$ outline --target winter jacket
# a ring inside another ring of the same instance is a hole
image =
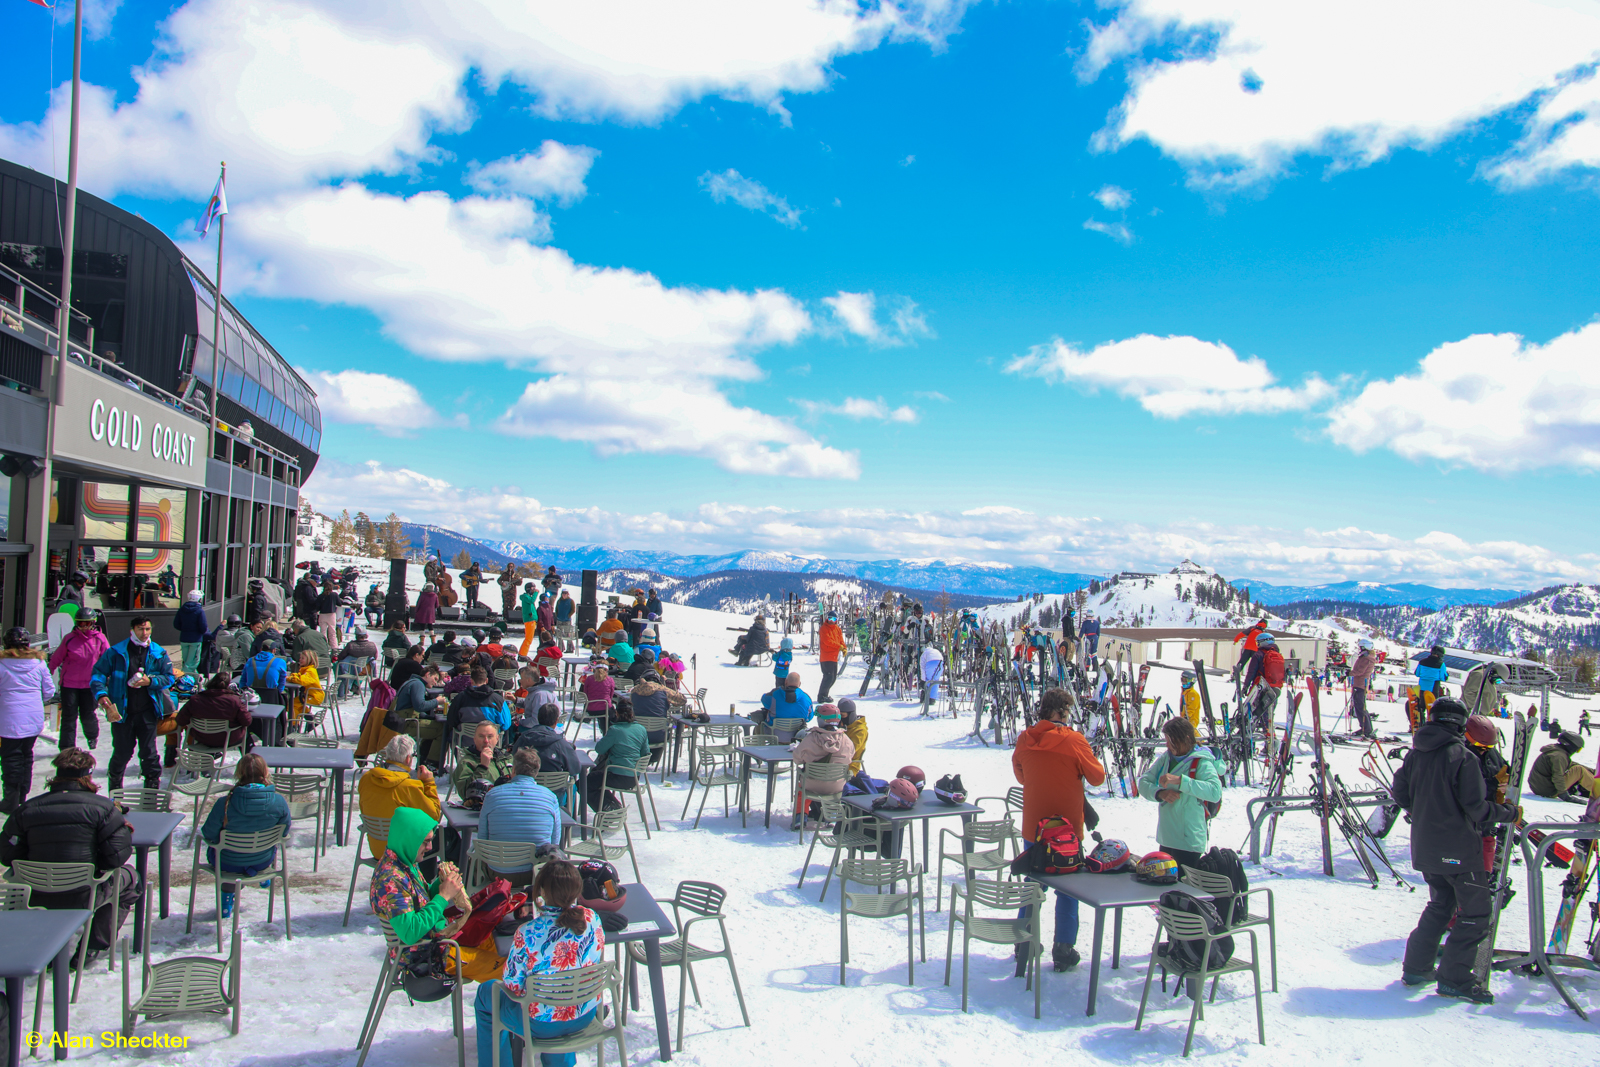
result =
[[[423,714],[434,715],[436,706],[434,698],[428,697],[426,681],[419,672],[410,676],[397,690],[391,706],[392,710],[401,718],[416,718]]]
[[[524,730],[517,740],[517,748],[533,747],[540,757],[541,772],[563,771],[575,775],[579,773],[580,765],[576,748],[559,729],[542,725],[535,725]]]
[[[597,762],[603,758],[608,767],[616,768],[618,773],[632,778],[637,761],[648,757],[650,753],[650,742],[645,729],[635,722],[623,723],[613,723],[595,746],[594,751]]]
[[[1378,663],[1376,654],[1370,648],[1361,651],[1351,669],[1351,683],[1354,688],[1367,689]]]
[[[1498,687],[1488,679],[1494,667],[1488,663],[1475,668],[1467,675],[1462,688],[1461,701],[1467,708],[1470,714],[1481,714],[1487,716],[1493,716],[1498,714],[1500,702]]]
[[[316,608],[319,615],[337,614],[340,607],[340,599],[336,590],[330,586],[325,586],[316,598]]]
[[[1258,635],[1266,630],[1266,626],[1259,623],[1246,630],[1237,633],[1233,640],[1235,644],[1242,640],[1244,650],[1253,652],[1258,649],[1257,641]]]
[[[270,651],[265,650],[253,656],[245,663],[240,680],[242,686],[258,690],[281,690],[288,676],[287,666],[283,659]]]
[[[393,819],[399,809],[419,809],[428,816],[433,824],[437,824],[442,811],[435,784],[432,780],[424,781],[414,777],[404,768],[386,764],[367,771],[361,775],[358,789],[361,815],[370,818]],[[373,857],[381,857],[386,843],[374,837],[368,837]]]
[[[356,639],[348,642],[334,658],[336,662],[352,659],[366,658],[377,662],[379,652],[377,647],[370,639]]]
[[[287,832],[291,823],[287,800],[271,786],[261,782],[235,786],[220,802],[212,806],[201,831],[202,838],[212,845],[217,844],[223,831],[231,833],[255,833],[281,826]],[[253,853],[222,852],[219,859],[231,869],[242,871],[258,870],[272,864],[275,857],[275,848]]]
[[[42,732],[44,723],[44,702],[55,695],[55,686],[44,658],[26,650],[6,649],[0,652],[0,738],[35,738]]]
[[[429,817],[414,808],[396,812],[390,828],[390,848],[374,852],[381,860],[374,873],[369,892],[369,903],[375,913],[388,920],[400,941],[408,945],[418,944],[444,923],[444,913],[448,903],[437,891],[439,883],[425,881],[416,867],[416,857],[428,835],[437,828],[437,816]]]
[[[641,681],[632,688],[630,696],[636,717],[654,717],[665,718],[670,715],[672,707],[681,707],[687,703],[687,697],[660,684],[648,681]]]
[[[119,712],[126,716],[128,711],[129,638],[107,649],[96,663],[92,673],[91,687],[97,700],[103,696],[108,697]],[[144,670],[150,682],[149,691],[153,706],[151,710],[157,719],[162,717],[160,691],[170,687],[173,681],[171,662],[166,652],[152,640],[146,649]]]
[[[196,601],[186,600],[177,610],[173,618],[173,624],[179,632],[180,643],[201,643],[210,628],[203,605]]]
[[[1097,638],[1100,633],[1100,623],[1097,618],[1085,619],[1082,624],[1080,632],[1082,637],[1087,638]]]
[[[1431,651],[1419,660],[1415,671],[1418,682],[1419,691],[1425,693],[1436,693],[1435,686],[1448,681],[1448,668],[1443,661],[1443,656]]]
[[[216,748],[239,744],[244,738],[252,722],[252,717],[246,701],[240,693],[231,689],[220,690],[202,689],[178,709],[176,720],[180,730],[186,730],[194,719],[226,720],[231,728],[223,733],[194,733],[191,738],[194,743],[205,747]]]
[[[1411,814],[1411,855],[1413,867],[1421,873],[1455,874],[1485,871],[1481,828],[1488,822],[1503,822],[1515,817],[1514,809],[1487,800],[1480,763],[1465,746],[1461,735],[1439,723],[1428,723],[1419,729],[1401,767],[1394,774],[1392,794],[1394,801]]]
[[[1529,769],[1528,786],[1535,795],[1548,798],[1556,797],[1561,790],[1560,782],[1572,767],[1571,755],[1558,744],[1553,743],[1543,747]]]
[[[799,719],[809,724],[813,716],[812,698],[801,690],[780,685],[761,697],[761,705],[769,714],[771,719]]]
[[[1201,699],[1196,688],[1183,689],[1180,698],[1180,712],[1197,728],[1200,724],[1202,709]]]
[[[753,655],[770,651],[770,635],[764,623],[756,622],[746,631],[744,652],[749,655]]]
[[[844,731],[851,739],[854,749],[849,773],[853,776],[861,771],[869,733],[867,721],[859,714],[851,722],[844,726]]]
[[[609,618],[602,621],[599,625],[596,632],[599,646],[602,650],[608,649],[624,635],[624,624],[618,619]]]
[[[430,628],[435,624],[439,605],[438,595],[434,592],[425,590],[419,594],[416,604],[413,610],[413,622],[417,628]]]
[[[557,623],[564,625],[570,623],[574,615],[576,604],[568,595],[556,600],[553,610]]]
[[[580,681],[579,688],[584,692],[586,699],[586,713],[590,715],[609,714],[615,689],[615,680],[608,675],[589,674]]]
[[[819,662],[838,662],[844,653],[846,644],[842,630],[838,624],[833,622],[825,622],[820,629],[819,640]]]
[[[526,625],[533,625],[538,609],[538,597],[534,594],[527,592],[523,592],[518,599],[522,622]]]
[[[483,779],[493,784],[512,774],[511,753],[497,749],[485,765],[476,750],[463,750],[458,753],[456,765],[451,775],[451,780],[458,795],[464,795],[467,786],[474,780]]]
[[[1209,749],[1198,746],[1184,756],[1175,758],[1167,751],[1161,751],[1138,781],[1140,796],[1159,805],[1156,838],[1160,846],[1201,853],[1206,851],[1209,841],[1209,827],[1203,802],[1218,803],[1222,798],[1222,787],[1213,755]],[[1179,775],[1179,798],[1173,803],[1158,802],[1160,776],[1168,773]]]
[[[556,622],[553,606],[548,601],[537,607],[535,615],[537,626],[542,629],[553,632]]]
[[[292,598],[295,616],[314,624],[316,615],[316,603],[319,592],[315,582],[308,577],[302,577],[296,584],[293,590]]]
[[[855,755],[855,745],[844,731],[824,728],[809,731],[792,752],[795,764],[827,763],[831,764],[850,761]],[[804,788],[811,794],[837,794],[842,792],[844,784],[842,780],[827,781],[817,780],[805,775]]]
[[[1105,782],[1105,771],[1082,735],[1067,726],[1041,719],[1019,736],[1012,757],[1014,775],[1024,789],[1022,836],[1030,842],[1035,839],[1038,822],[1045,817],[1056,816],[1069,819],[1082,839],[1083,834],[1084,780],[1095,787]]]
[[[364,607],[370,611],[378,611],[383,609],[385,602],[385,596],[378,588],[374,587],[366,595],[364,599]]]
[[[289,643],[289,651],[296,660],[302,651],[309,651],[318,657],[319,663],[325,658],[331,658],[331,647],[326,636],[318,629],[308,626],[292,637]]]
[[[561,818],[560,803],[552,791],[536,782],[531,776],[519,776],[490,789],[483,803],[480,816],[479,835],[483,840],[543,843],[559,842],[561,838]]]
[[[132,830],[119,806],[111,798],[84,787],[79,781],[69,781],[65,785],[29,799],[9,817],[0,836],[0,863],[9,864],[18,859],[58,863],[93,863],[98,875],[126,864],[132,853]],[[58,894],[33,894],[33,904],[54,908],[87,907],[90,889]]]
[[[412,643],[403,631],[397,631],[391,630],[385,638],[381,648],[385,650],[395,649],[405,653],[410,649]]]
[[[453,738],[458,727],[475,725],[485,720],[493,722],[504,735],[511,727],[511,716],[500,692],[487,684],[481,686],[470,686],[453,697],[447,714],[445,738]]]
[[[230,664],[232,670],[241,671],[254,653],[254,643],[257,636],[247,627],[242,626],[229,633],[225,633],[225,637],[230,643]]]
[[[286,674],[285,681],[300,686],[300,691],[295,700],[296,705],[294,713],[296,718],[303,714],[309,706],[320,704],[325,700],[325,693],[315,664],[309,664]]]
[[[60,672],[60,683],[63,688],[84,689],[90,688],[94,665],[109,647],[109,642],[105,635],[97,629],[83,631],[76,628],[65,636],[61,643],[50,655],[48,665],[51,670]]]
[[[1252,655],[1246,673],[1244,686],[1247,689],[1259,680],[1269,687],[1279,688],[1283,686],[1286,674],[1284,660],[1277,648],[1257,649]]]
[[[663,617],[663,607],[662,602],[658,596],[651,595],[646,601],[645,610],[646,614],[654,617],[659,620]]]
[[[628,642],[620,640],[610,646],[608,653],[609,658],[619,665],[624,667],[631,666],[635,660],[636,654],[634,647]]]
[[[777,684],[781,685],[790,672],[793,658],[793,654],[791,650],[780,649],[772,654],[772,668]]]

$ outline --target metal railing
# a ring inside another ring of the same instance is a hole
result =
[[[0,263],[0,312],[13,312],[7,318],[6,325],[33,338],[38,333],[54,349],[59,329],[60,299],[11,268]],[[69,350],[77,349],[86,354],[92,354],[95,337],[94,327],[87,315],[73,310],[72,318],[82,324],[88,341],[82,343],[69,337]]]

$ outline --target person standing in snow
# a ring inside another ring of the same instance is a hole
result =
[[[1351,669],[1350,677],[1351,693],[1351,710],[1360,726],[1362,735],[1370,739],[1376,737],[1369,711],[1366,706],[1367,692],[1378,661],[1373,649],[1372,640],[1362,637],[1358,642],[1359,653]]]
[[[1139,795],[1159,804],[1156,838],[1159,850],[1169,853],[1180,865],[1192,866],[1198,864],[1209,843],[1209,822],[1222,798],[1222,787],[1211,750],[1198,746],[1196,731],[1187,718],[1174,717],[1162,726],[1167,751],[1153,762],[1139,780]]]
[[[922,651],[919,658],[919,667],[923,690],[922,697],[922,717],[931,717],[930,711],[939,698],[939,683],[942,677],[946,661],[936,645],[929,643]]]
[[[1489,934],[1493,887],[1484,861],[1481,827],[1486,823],[1503,823],[1517,820],[1520,811],[1487,799],[1480,763],[1467,749],[1462,739],[1469,715],[1465,706],[1452,698],[1440,698],[1433,703],[1429,722],[1420,729],[1393,781],[1392,799],[1412,816],[1411,859],[1430,887],[1430,899],[1406,944],[1401,976],[1408,987],[1436,981],[1439,995],[1485,1004],[1493,1003],[1493,995],[1478,981],[1473,969],[1478,948]],[[1453,916],[1455,920],[1440,958],[1437,948]]]
[[[1196,676],[1192,670],[1186,670],[1181,673],[1180,712],[1193,727],[1198,728],[1201,717],[1201,703],[1196,683]]]
[[[1249,629],[1237,633],[1233,639],[1234,643],[1243,642],[1241,652],[1234,669],[1234,675],[1236,679],[1240,669],[1248,664],[1253,654],[1257,649],[1257,642],[1259,635],[1267,629],[1268,621],[1264,616]]]
[[[819,659],[822,679],[816,697],[817,704],[825,704],[831,702],[831,687],[837,676],[841,659],[845,650],[845,640],[836,612],[828,612],[819,631]]]
[[[1100,631],[1100,621],[1094,612],[1085,612],[1083,618],[1080,631],[1087,655],[1092,656],[1097,654]]]
[[[1255,636],[1256,647],[1246,672],[1244,689],[1249,694],[1253,686],[1259,685],[1249,699],[1253,720],[1266,739],[1268,759],[1274,747],[1275,729],[1275,711],[1286,677],[1286,666],[1273,635],[1263,630]]]

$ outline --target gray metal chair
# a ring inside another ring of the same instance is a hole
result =
[[[849,776],[849,761],[836,762],[816,762],[801,765],[795,774],[798,796],[795,810],[798,814],[798,841],[803,842],[806,817],[811,802],[838,797],[840,792],[810,792],[808,782],[843,783]]]
[[[822,801],[822,818],[814,832],[796,889],[801,887],[808,872],[812,855],[819,841],[824,847],[833,849],[819,902],[825,900],[829,883],[837,868],[841,851],[848,852],[850,858],[855,858],[857,853],[870,848],[875,850],[879,844],[879,832],[875,829],[869,832],[863,828],[870,823],[876,827],[876,818],[844,804],[840,795]]]
[[[942,910],[943,867],[948,859],[964,872],[966,882],[970,885],[977,874],[1008,871],[1011,860],[1006,857],[1006,843],[1015,839],[1015,826],[1009,818],[993,821],[967,821],[958,832],[947,828],[940,830],[938,842],[939,853],[936,895],[936,911]],[[958,846],[954,852],[946,848],[946,836],[954,838]],[[973,846],[993,843],[997,848],[980,851]]]
[[[81,933],[71,1003],[77,1002],[94,916],[102,906],[110,905],[114,910],[113,944],[120,929],[122,918],[118,905],[124,867],[113,868],[97,876],[94,863],[57,863],[16,859],[12,861],[6,880],[12,883],[28,886],[32,893],[52,893],[90,891],[89,909],[91,916]],[[107,951],[108,971],[114,970],[115,952]]]
[[[356,1067],[362,1067],[374,1041],[377,1028],[389,997],[396,991],[404,992],[402,981],[407,947],[401,943],[389,921],[379,916],[379,922],[385,940],[386,950],[378,981],[356,1047],[361,1051]],[[465,1067],[466,1061],[463,1014],[462,980],[454,985],[451,996],[453,1030],[458,1046],[458,1067]],[[460,959],[460,947],[453,939],[441,938],[435,942],[454,959]]]
[[[361,814],[359,830],[360,837],[355,843],[354,857],[347,902],[342,925],[348,926],[357,876],[362,866],[369,866],[376,869],[381,860],[381,848],[377,857],[368,855],[369,838],[386,843],[389,833],[391,820],[387,818],[378,818]]]
[[[651,838],[649,820],[644,807],[647,798],[650,803],[650,812],[656,816],[657,831],[661,829],[647,775],[649,770],[650,760],[648,756],[640,758],[636,763],[632,786],[624,786],[612,779],[611,775],[618,772],[608,764],[605,770],[604,788],[613,792],[631,794],[636,797],[647,838]],[[605,801],[602,793],[602,806]]]
[[[923,868],[902,858],[888,859],[845,859],[839,863],[838,871],[841,882],[841,941],[840,986],[846,985],[846,965],[849,961],[848,918],[851,914],[880,919],[906,915],[908,984],[914,984],[914,958],[916,954],[916,928],[921,929],[921,960],[926,963],[924,892],[922,884]],[[877,890],[873,892],[851,892],[848,887],[851,882]],[[894,887],[903,882],[908,888],[898,892]],[[912,912],[917,911],[918,922],[913,925]],[[916,889],[910,888],[915,879]]]
[[[222,778],[220,755],[181,747],[176,758],[176,768],[169,782],[169,791],[193,798],[195,806],[192,825],[197,827],[203,824],[208,804],[216,798],[226,794],[233,788],[233,781]]]
[[[698,763],[695,771],[691,774],[683,812],[679,821],[686,817],[693,793],[697,786],[702,789],[702,801],[692,828],[697,829],[711,788],[722,787],[724,792],[725,818],[729,818],[731,807],[728,796],[728,788],[738,789],[743,779],[726,762],[723,754],[708,748],[701,748],[698,754]]]
[[[1266,926],[1268,933],[1273,993],[1278,991],[1275,923],[1275,902],[1271,888],[1259,887],[1236,893],[1228,876],[1192,867],[1183,867],[1182,881],[1196,889],[1201,895],[1211,897],[1225,922],[1230,919],[1228,933],[1234,933],[1252,927]],[[1248,897],[1264,893],[1267,900],[1267,915],[1248,914]]]
[[[962,1009],[968,1011],[970,943],[974,940],[992,944],[1027,945],[1029,985],[1035,994],[1035,1019],[1041,1018],[1042,974],[1041,913],[1046,894],[1042,886],[1033,881],[993,881],[975,880],[965,888],[959,883],[952,887],[952,910],[947,932],[947,957],[944,984],[949,986],[955,928],[959,923],[963,933]],[[1005,916],[978,915],[974,909],[979,906],[1005,912]],[[1023,908],[1029,908],[1027,917],[1017,917],[1017,911]],[[958,897],[965,903],[958,909]]]
[[[660,779],[664,784],[667,761],[663,758],[666,745],[669,740],[668,734],[671,724],[669,718],[654,716],[637,716],[634,721],[649,733],[662,733],[663,740],[650,743],[651,758],[646,762],[646,766],[656,766],[659,770]]]
[[[320,775],[280,772],[272,776],[271,781],[274,790],[284,797],[292,820],[297,821],[309,818],[314,820],[315,832],[313,848],[313,871],[317,871],[320,855],[327,852],[328,827],[331,817],[328,807],[331,780]]]
[[[801,717],[786,718],[775,718],[770,721],[770,733],[778,739],[773,743],[786,744],[794,740],[794,735],[804,728],[805,722]]]
[[[1205,982],[1209,977],[1212,982],[1210,1000],[1214,1003],[1218,980],[1221,975],[1249,971],[1253,977],[1259,1043],[1265,1046],[1264,1021],[1259,963],[1259,946],[1254,929],[1243,930],[1251,939],[1251,957],[1247,960],[1239,958],[1237,937],[1235,941],[1235,954],[1225,963],[1214,969],[1208,966],[1212,941],[1229,935],[1226,931],[1213,933],[1203,916],[1157,905],[1158,926],[1152,949],[1135,1029],[1141,1029],[1154,973],[1158,967],[1163,971],[1163,990],[1168,973],[1176,978],[1175,993],[1187,987],[1193,1001],[1183,1054],[1189,1057],[1196,1023],[1204,1017]],[[1200,967],[1191,967],[1172,953],[1172,942],[1177,940],[1200,941]],[[1168,942],[1163,944],[1162,935],[1167,934]]]
[[[284,898],[285,926],[286,938],[292,940],[292,934],[287,866],[288,843],[285,828],[278,826],[264,831],[239,833],[223,830],[214,846],[215,856],[211,863],[200,862],[200,850],[203,839],[198,835],[191,872],[189,911],[185,932],[192,930],[197,882],[202,875],[213,880],[216,911],[218,953],[222,952],[222,882],[231,882],[237,886],[236,894],[246,886],[267,882],[269,904],[267,922],[271,924],[277,887],[281,884]],[[251,875],[221,870],[222,856],[227,852],[246,855],[265,851],[270,848],[276,850],[273,864]]]
[[[609,862],[626,855],[632,864],[636,882],[640,881],[640,872],[627,824],[625,807],[590,812],[593,823],[572,828],[590,832],[584,839],[573,838],[566,845],[563,850],[576,861],[595,859]],[[625,844],[621,846],[606,845],[603,838],[607,834],[615,835],[618,830],[623,833]]]
[[[612,1009],[609,1015],[604,1010],[597,1010],[591,1022],[581,1031],[555,1038],[521,1038],[524,1046],[523,1065],[534,1064],[534,1055],[573,1053],[595,1049],[598,1063],[604,1067],[604,1042],[615,1041],[620,1063],[626,1067],[628,1058],[622,1012],[622,989],[618,969],[612,964],[602,962],[585,967],[527,976],[522,997],[512,996],[500,982],[495,985],[496,995],[519,1007],[521,1019],[528,1019],[531,1006],[578,1007],[589,1001],[609,995]],[[501,1046],[502,1036],[514,1033],[505,1026],[501,1005],[497,1004],[494,1016],[492,1066],[502,1067]]]
[[[676,1050],[682,1052],[686,985],[693,985],[697,1006],[702,1004],[694,976],[691,965],[721,958],[727,961],[745,1025],[751,1025],[738,978],[722,910],[727,891],[711,882],[687,880],[680,882],[671,901],[678,937],[660,942],[660,962],[663,967],[681,967]],[[720,932],[721,948],[713,949],[694,944],[689,940],[692,927],[701,922],[715,922]],[[637,941],[627,944],[631,984],[632,969],[648,962],[644,946]],[[693,917],[685,921],[682,912],[687,912]]]
[[[535,855],[538,844],[533,842],[492,841],[477,837],[473,840],[468,856],[469,860],[464,884],[469,896],[497,877],[507,877],[520,884],[523,875],[528,875],[528,884],[540,864]]]
[[[576,774],[564,771],[539,771],[534,776],[535,782],[556,794],[559,800],[564,796],[568,812],[576,814]]]
[[[123,787],[109,791],[110,798],[132,811],[149,812],[172,812],[173,791],[140,787]]]
[[[137,1001],[133,1000],[131,986],[130,941],[124,937],[120,943],[123,959],[122,1036],[131,1036],[141,1015],[151,1021],[165,1021],[176,1015],[203,1014],[225,1017],[231,1013],[231,1033],[236,1036],[240,1033],[242,1004],[241,990],[242,948],[236,912],[232,933],[230,954],[222,959],[206,956],[179,957],[151,964],[147,953],[144,958],[140,994]]]

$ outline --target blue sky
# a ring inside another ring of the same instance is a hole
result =
[[[773,3],[384,5],[197,0],[170,8],[97,3],[85,56],[84,186],[148,216],[182,240],[225,157],[232,196],[226,288],[282,353],[310,374],[325,402],[325,461],[308,489],[319,508],[362,507],[494,537],[713,551],[749,547],[864,558],[941,556],[1094,571],[1196,558],[1231,575],[1278,581],[1366,579],[1525,586],[1600,578],[1589,537],[1600,391],[1595,181],[1600,11],[1544,3],[1351,5],[1336,25],[1274,3],[1137,0],[1127,3]],[[0,73],[0,154],[46,170],[65,152],[65,110],[52,111],[49,13],[15,2],[0,17],[18,61]],[[69,68],[70,33],[55,29],[54,82]]]

